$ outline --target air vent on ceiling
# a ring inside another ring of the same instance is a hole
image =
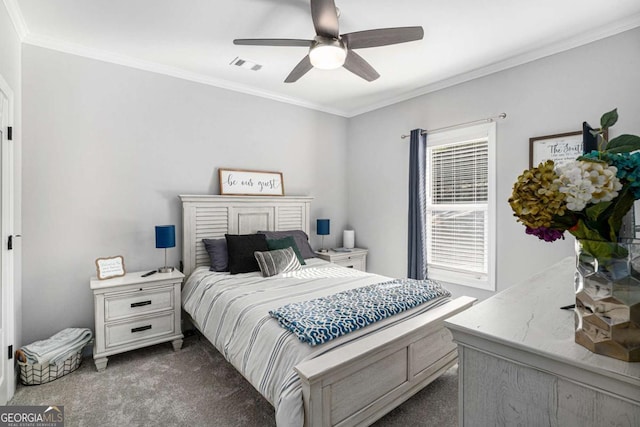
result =
[[[243,68],[248,69],[253,71],[257,71],[261,69],[262,67],[263,66],[252,61],[236,57],[230,64],[230,65],[234,65]]]

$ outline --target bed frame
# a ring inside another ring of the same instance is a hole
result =
[[[450,333],[444,326],[443,321],[471,306],[476,299],[468,297],[459,297],[444,305],[388,328],[381,330],[339,347],[317,358],[301,363],[294,368],[302,380],[306,427],[369,425],[402,403],[454,365],[457,360],[457,350]],[[283,230],[302,229],[309,235],[311,197],[198,196],[182,195],[181,199],[183,208],[183,254],[184,272],[187,277],[197,267],[209,264],[209,258],[202,242],[202,238],[221,238],[226,234],[247,234],[262,230]]]

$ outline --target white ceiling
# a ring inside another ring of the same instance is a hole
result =
[[[231,42],[235,38],[313,38],[314,32],[308,0],[4,0],[13,21],[24,42],[276,99],[348,117],[405,99],[523,63],[640,26],[640,0],[335,0],[341,12],[340,33],[378,28],[422,25],[425,31],[424,40],[398,45],[358,50],[359,54],[369,62],[382,76],[371,84],[343,69],[330,71],[312,70],[295,84],[282,83],[290,71],[307,53],[307,48],[236,46]],[[256,72],[229,65],[236,56],[264,65]]]

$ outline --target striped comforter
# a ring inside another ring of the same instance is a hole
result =
[[[338,266],[318,259],[310,259],[301,270],[264,279],[259,273],[240,274],[232,276],[227,273],[210,272],[207,267],[201,267],[191,274],[182,292],[183,308],[189,313],[197,327],[237,370],[275,407],[277,426],[302,426],[304,418],[301,385],[293,367],[301,362],[315,357],[356,338],[427,310],[447,300],[439,299],[383,320],[323,344],[312,347],[299,341],[295,335],[281,327],[276,320],[269,315],[269,311],[286,304],[305,301],[389,280],[388,278]]]

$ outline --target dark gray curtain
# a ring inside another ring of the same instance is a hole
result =
[[[422,129],[411,130],[410,141],[409,189],[408,236],[408,270],[407,277],[410,278],[421,280],[426,278],[426,232],[425,228],[426,216],[426,197],[425,193],[426,165],[426,145],[427,135],[422,133]]]

